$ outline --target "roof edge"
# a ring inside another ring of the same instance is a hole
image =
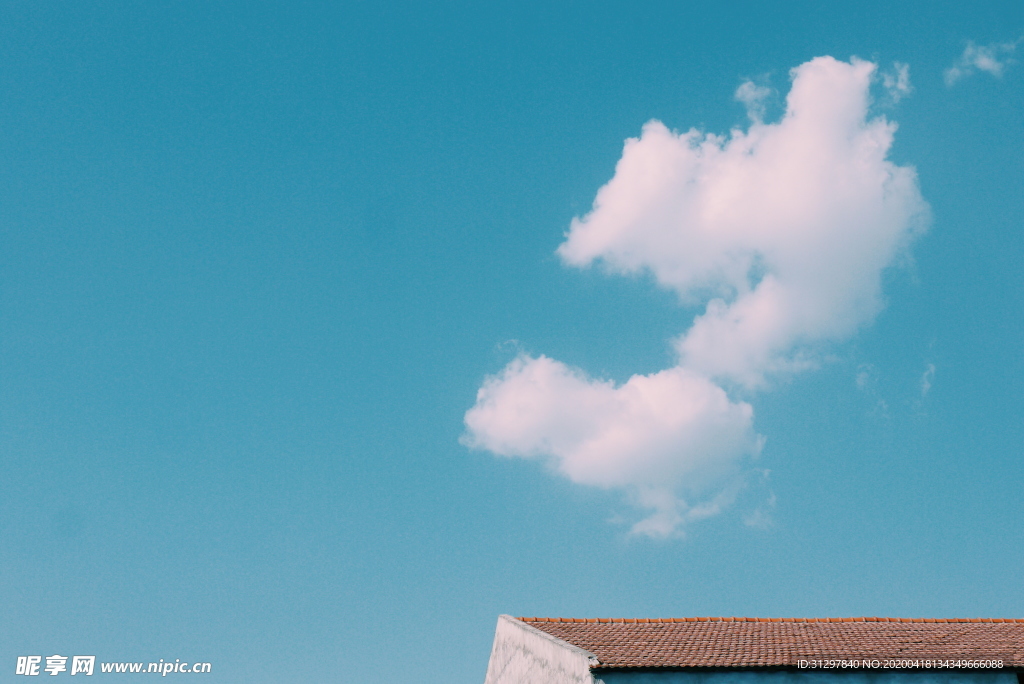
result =
[[[845,623],[868,622],[913,623],[1024,623],[1024,619],[1012,618],[909,618],[875,617],[815,618],[770,618],[748,617],[694,617],[672,618],[572,618],[550,617],[518,617],[506,616],[526,624],[533,623],[670,623],[697,622],[752,622],[775,623]]]
[[[537,637],[556,644],[560,647],[568,649],[586,658],[592,667],[599,664],[597,656],[591,652],[562,639],[536,628],[529,624],[530,621],[559,621],[554,620],[524,619],[502,613],[499,617],[499,621],[506,620],[519,622],[521,627]]]

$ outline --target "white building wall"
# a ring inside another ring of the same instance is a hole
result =
[[[486,677],[485,684],[595,684],[589,668],[598,661],[591,653],[560,640],[507,615],[500,615],[498,621]]]

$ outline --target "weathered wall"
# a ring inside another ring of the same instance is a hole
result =
[[[486,677],[485,684],[593,684],[594,680],[590,671],[593,655],[584,650],[568,644],[507,615],[499,617]]]
[[[947,670],[935,672],[907,671],[830,671],[714,672],[691,673],[678,671],[648,672],[603,672],[597,670],[595,674],[596,684],[1018,684],[1015,673],[992,670]]]

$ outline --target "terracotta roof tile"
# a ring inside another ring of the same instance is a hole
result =
[[[595,654],[601,667],[795,667],[800,659],[844,659],[848,660],[929,659],[1003,660],[1004,667],[1024,667],[1024,620],[998,619],[918,619],[869,617],[847,618],[745,618],[741,617],[641,618],[522,618],[518,620]]]

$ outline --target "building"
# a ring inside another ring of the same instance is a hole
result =
[[[1024,684],[1024,620],[977,619],[826,618],[818,619],[774,618],[577,619],[567,618],[518,618],[500,615],[484,684]]]

